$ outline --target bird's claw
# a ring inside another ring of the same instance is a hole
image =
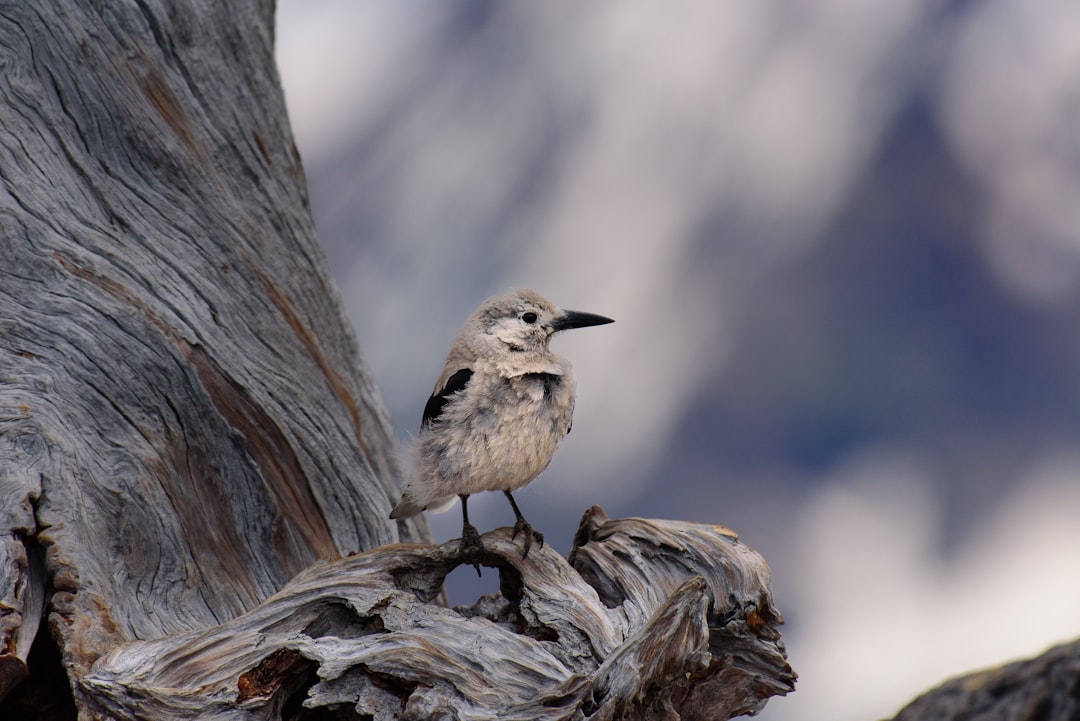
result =
[[[544,538],[542,533],[535,531],[527,521],[523,518],[519,518],[513,527],[512,540],[516,538],[519,533],[524,533],[523,542],[523,558],[527,557],[534,540],[538,543],[541,548],[544,544]]]
[[[459,553],[464,556],[470,557],[483,552],[484,548],[479,534],[475,527],[467,523],[463,527],[462,536],[459,547]],[[475,561],[471,564],[479,576],[481,576],[481,570],[479,564]]]

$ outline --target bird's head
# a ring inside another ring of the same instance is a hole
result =
[[[511,293],[486,300],[475,313],[471,323],[479,334],[478,340],[495,352],[510,353],[545,351],[553,333],[563,330],[612,323],[612,319],[594,314],[560,309],[544,297],[530,290],[519,290]]]

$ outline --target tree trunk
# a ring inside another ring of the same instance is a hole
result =
[[[117,644],[218,624],[252,608],[312,562],[398,540],[427,537],[423,522],[391,526],[386,519],[396,495],[393,431],[370,377],[361,364],[313,231],[300,161],[291,137],[273,58],[272,4],[265,2],[107,2],[18,2],[0,5],[0,406],[0,593],[3,691],[18,680],[48,597],[50,625],[72,674],[81,678],[100,655]]]
[[[291,138],[273,59],[273,4],[257,0],[125,0],[106,2],[0,2],[0,700],[3,718],[299,718],[316,707],[376,715],[531,718],[721,718],[755,709],[795,681],[779,641],[764,560],[719,529],[658,522],[608,522],[597,510],[587,515],[569,564],[544,547],[524,561],[504,530],[487,535],[484,562],[501,569],[504,594],[460,613],[433,604],[445,574],[461,561],[455,547],[385,545],[429,538],[422,518],[392,524],[387,516],[398,495],[395,440],[379,395],[361,362],[314,235],[299,158]]]

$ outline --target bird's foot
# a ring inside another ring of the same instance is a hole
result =
[[[484,552],[484,548],[482,544],[480,536],[476,528],[468,523],[463,524],[462,536],[459,547],[459,553],[468,557]],[[478,575],[481,576],[480,566],[477,562],[473,562],[472,564]]]
[[[535,531],[527,521],[523,517],[519,517],[513,528],[512,540],[516,538],[519,533],[524,533],[523,544],[523,558],[527,557],[534,540],[538,543],[541,548],[544,544],[544,538],[542,533]]]

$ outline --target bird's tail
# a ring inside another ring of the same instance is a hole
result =
[[[391,512],[390,519],[400,519],[414,516],[424,510],[416,501],[407,490],[400,501]]]
[[[439,513],[449,509],[458,500],[458,496],[454,495],[434,499],[422,505],[420,501],[415,498],[410,491],[412,489],[407,489],[399,503],[395,506],[390,515],[391,519],[409,518],[423,511]]]
[[[430,482],[424,482],[425,474],[421,471],[416,470],[418,466],[418,461],[415,455],[416,449],[416,443],[415,438],[409,445],[410,458],[402,460],[402,467],[412,468],[404,480],[404,491],[401,499],[390,514],[390,519],[402,519],[412,517],[424,511],[441,512],[451,507],[458,498],[456,494],[432,497],[432,490]]]

